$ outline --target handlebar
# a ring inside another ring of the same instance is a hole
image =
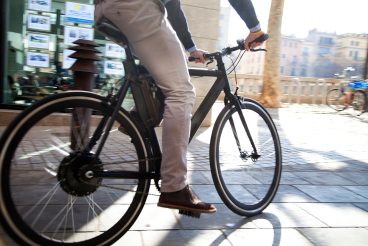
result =
[[[237,45],[233,47],[227,47],[221,50],[221,52],[207,53],[204,54],[204,58],[207,60],[211,60],[215,58],[215,57],[219,55],[223,56],[228,55],[237,50],[244,50],[244,39],[241,39],[237,40]],[[249,44],[249,48],[253,43],[258,42],[256,43],[261,43],[265,41],[269,38],[269,35],[267,34],[263,34],[263,35],[254,40],[250,43]],[[254,52],[261,51],[265,51],[267,50],[263,49],[259,48],[261,49],[250,49],[250,51]],[[195,61],[196,58],[192,57],[187,58],[190,62]]]

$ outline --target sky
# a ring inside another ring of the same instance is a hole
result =
[[[282,34],[287,35],[294,35],[299,38],[305,38],[307,35],[309,30],[316,28],[318,31],[322,31],[340,34],[347,33],[368,33],[368,0],[285,0],[284,6],[282,30]],[[263,29],[267,30],[268,17],[271,1],[272,0],[252,0]],[[232,20],[233,26],[245,27],[245,26],[235,13]],[[221,0],[223,4],[228,4],[228,0]]]

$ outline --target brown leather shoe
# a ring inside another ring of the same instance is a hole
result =
[[[197,213],[213,213],[217,211],[215,206],[213,204],[209,204],[201,201],[196,194],[192,191],[188,185],[183,189],[176,192],[162,192],[159,199],[158,206],[161,207],[184,210]]]

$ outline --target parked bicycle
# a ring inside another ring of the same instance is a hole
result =
[[[346,109],[350,106],[361,114],[367,111],[368,105],[367,93],[368,87],[368,82],[362,81],[353,81],[345,85],[341,84],[340,88],[334,88],[328,91],[326,97],[326,102],[329,107],[337,111],[342,111]]]
[[[66,92],[48,97],[38,102],[21,113],[7,128],[0,141],[0,175],[1,179],[0,216],[1,222],[9,234],[20,244],[35,245],[110,245],[126,233],[138,217],[146,201],[152,180],[159,191],[160,187],[160,171],[161,151],[155,128],[160,120],[161,105],[159,93],[148,73],[141,66],[136,64],[125,37],[110,23],[104,22],[98,28],[113,39],[124,42],[127,58],[124,62],[126,75],[122,86],[116,95],[101,96],[90,92],[80,91]],[[271,117],[264,107],[256,101],[241,97],[231,92],[225,66],[221,57],[243,48],[241,40],[236,47],[228,47],[220,52],[207,54],[206,58],[217,63],[217,69],[190,69],[191,76],[211,76],[217,79],[193,116],[190,138],[192,140],[200,125],[222,91],[224,92],[224,107],[214,124],[209,151],[211,172],[215,186],[224,203],[234,212],[242,216],[253,216],[262,212],[271,202],[275,195],[281,178],[282,158],[279,136]],[[126,102],[132,93],[137,114],[132,115],[129,111],[132,105],[132,101]],[[156,114],[152,115],[152,106],[157,109]],[[123,131],[119,131],[118,127],[123,127]]]

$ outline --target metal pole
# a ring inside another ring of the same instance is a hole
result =
[[[0,3],[0,53],[2,54],[0,60],[0,104],[5,102],[4,101],[4,93],[5,83],[8,83],[7,76],[7,51],[8,47],[7,40],[7,25],[8,15],[9,11],[7,11],[8,7],[8,0],[2,0]]]
[[[54,62],[55,68],[57,72],[57,76],[61,76],[61,74],[59,74],[59,72],[61,69],[60,64],[59,66],[59,62],[60,42],[60,27],[61,11],[62,10],[58,9],[56,11],[56,25],[55,23],[56,29],[56,48],[54,56]]]
[[[364,80],[367,80],[368,78],[368,34],[367,36],[367,48],[366,55],[366,59],[363,72],[363,76]]]

